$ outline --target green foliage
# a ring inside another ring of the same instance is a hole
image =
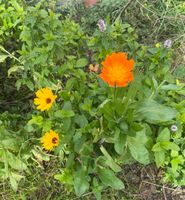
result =
[[[137,42],[138,37],[130,24],[123,22],[118,18],[112,23],[110,18],[106,17],[106,31],[100,31],[96,25],[90,32],[86,25],[75,22],[71,17],[67,17],[62,14],[56,14],[50,5],[39,3],[34,6],[24,6],[20,3],[12,0],[9,4],[1,3],[1,22],[3,26],[0,43],[2,70],[5,77],[9,80],[13,78],[16,88],[21,92],[24,87],[30,96],[22,100],[26,107],[26,116],[17,109],[15,115],[8,112],[0,114],[0,140],[0,176],[3,181],[9,179],[13,191],[18,191],[19,183],[31,173],[33,165],[44,170],[44,164],[49,165],[52,156],[62,164],[56,174],[52,174],[55,179],[65,185],[69,191],[74,191],[78,197],[91,190],[97,199],[101,199],[101,193],[107,186],[117,190],[125,189],[124,183],[118,176],[122,164],[138,162],[144,165],[155,162],[158,167],[162,167],[166,170],[165,179],[172,182],[176,185],[183,185],[185,181],[184,170],[184,158],[185,154],[183,133],[185,120],[184,109],[185,102],[183,98],[185,94],[184,84],[180,83],[170,72],[173,51],[164,47],[160,44],[156,46],[145,46]],[[107,55],[113,52],[122,52],[126,52],[129,58],[135,59],[134,80],[126,88],[110,87],[99,78],[98,74],[101,69],[100,65]],[[36,111],[33,104],[34,92],[44,87],[50,87],[57,96],[57,100],[47,112]],[[52,129],[59,133],[60,143],[53,152],[47,152],[40,147],[39,141],[42,135]],[[89,69],[89,65],[99,66],[98,72],[93,72]],[[179,128],[174,133],[170,128],[174,123]],[[13,49],[8,46],[9,39],[12,43]],[[14,36],[11,31],[17,31]]]

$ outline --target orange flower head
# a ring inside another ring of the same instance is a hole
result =
[[[102,69],[102,73],[100,74],[100,78],[104,80],[110,86],[115,87],[113,86],[120,87],[126,87],[128,83],[134,80],[133,72],[132,71],[135,63],[133,59],[129,60],[127,58],[127,54],[123,52],[118,52],[120,53],[112,53],[111,55],[107,55],[105,61],[102,62],[103,67]]]

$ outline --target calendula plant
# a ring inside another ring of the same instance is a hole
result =
[[[55,13],[49,5],[46,10],[42,2],[26,8],[21,28],[20,39],[21,48],[16,49],[17,57],[10,55],[9,59],[14,62],[20,63],[22,67],[13,68],[9,76],[16,80],[16,86],[18,90],[27,87],[31,95],[28,101],[29,105],[25,119],[25,124],[21,121],[13,129],[17,137],[23,134],[16,151],[7,148],[7,143],[2,141],[0,158],[2,158],[1,171],[6,173],[4,180],[9,178],[13,189],[17,192],[18,182],[30,173],[28,165],[35,162],[40,167],[49,163],[52,156],[61,162],[61,167],[53,177],[67,187],[69,191],[75,191],[77,196],[81,196],[88,191],[92,191],[97,199],[101,199],[101,193],[107,186],[117,190],[124,189],[124,181],[118,178],[118,173],[122,171],[121,165],[138,162],[144,165],[155,162],[158,167],[163,167],[166,172],[165,179],[176,184],[183,184],[184,176],[181,181],[175,182],[175,178],[183,175],[184,153],[183,142],[184,106],[184,85],[177,81],[170,72],[173,51],[162,44],[151,46],[146,46],[139,44],[134,29],[127,23],[123,23],[118,19],[112,24],[108,18],[97,25],[91,33],[70,18]],[[16,168],[11,164],[16,158],[21,158],[17,162],[24,168]],[[6,131],[10,126],[4,126],[6,120],[2,120],[1,129]],[[11,138],[10,134],[5,133],[6,137]],[[11,155],[15,159],[11,163]]]
[[[61,169],[61,174],[55,175],[55,178],[72,189],[74,187],[75,193],[79,196],[90,189],[92,190],[97,199],[101,199],[101,192],[103,188],[109,186],[115,189],[124,189],[124,183],[116,177],[116,173],[121,172],[121,164],[137,161],[143,164],[148,164],[154,160],[158,163],[158,158],[155,153],[155,139],[159,131],[163,128],[167,127],[173,123],[177,112],[174,108],[168,106],[155,100],[156,97],[161,98],[157,89],[153,90],[145,84],[146,74],[142,73],[137,68],[133,71],[135,61],[132,59],[128,59],[126,53],[122,52],[117,53],[113,52],[105,57],[105,61],[102,61],[102,66],[100,75],[93,71],[86,72],[73,66],[76,71],[73,75],[73,77],[68,79],[62,90],[58,90],[56,102],[52,106],[47,112],[47,116],[40,113],[38,117],[42,119],[40,123],[35,122],[38,131],[45,133],[47,131],[56,130],[59,135],[60,141],[56,143],[59,139],[55,136],[48,137],[42,136],[46,140],[40,139],[45,150],[52,150],[56,145],[55,153],[59,153],[63,155],[62,162],[65,167]],[[36,96],[40,91],[43,98],[43,107],[46,104],[51,105],[48,99],[50,95],[44,94],[44,88],[36,92]],[[178,145],[169,141],[166,148],[170,149]],[[46,143],[51,145],[52,148],[47,148]],[[65,70],[65,75],[69,71]],[[29,123],[31,126],[35,123]]]

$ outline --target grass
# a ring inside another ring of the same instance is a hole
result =
[[[105,18],[107,14],[106,8],[109,12],[113,21],[118,17],[123,21],[127,21],[135,28],[138,35],[140,43],[152,45],[158,42],[163,42],[167,39],[172,39],[175,53],[174,67],[173,72],[183,74],[177,70],[184,70],[185,54],[185,4],[183,0],[154,0],[150,1],[144,0],[117,0],[115,5],[113,6],[112,2],[108,0],[102,0],[102,6],[100,6],[91,10],[85,10],[77,15],[78,7],[72,8],[74,17],[79,20],[89,16],[89,28],[100,18]],[[66,200],[94,200],[92,193],[87,193],[80,198],[76,197],[73,193],[54,180],[53,176],[57,173],[60,166],[60,161],[54,159],[47,164],[43,162],[40,167],[38,165],[30,166],[30,176],[26,177],[21,183],[19,191],[15,194],[10,187],[8,182],[0,182],[0,199],[5,200],[15,199],[17,200],[36,199],[41,200],[45,199]],[[170,199],[173,195],[174,190],[172,187],[164,186],[161,182],[161,177],[160,175],[161,171],[156,171],[155,167],[151,166],[146,167],[134,165],[132,166],[125,166],[120,176],[126,184],[126,189],[123,191],[114,191],[110,189],[105,190],[103,194],[103,200],[114,200],[118,199],[123,200],[133,200],[144,199],[150,193],[155,194],[149,198],[152,199]],[[94,18],[90,17],[94,14]],[[0,84],[4,84],[2,80]],[[179,195],[182,195],[181,190]]]

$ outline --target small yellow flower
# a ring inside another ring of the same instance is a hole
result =
[[[37,105],[37,109],[42,111],[47,110],[49,110],[51,107],[53,103],[57,97],[58,96],[54,95],[52,91],[48,88],[43,88],[39,90],[34,94],[36,94],[36,98],[34,98],[34,104]]]
[[[53,150],[53,148],[59,145],[59,137],[58,133],[54,132],[56,131],[51,130],[50,131],[45,133],[45,134],[41,139],[41,144],[43,145],[44,149],[49,151]]]
[[[156,43],[155,47],[156,46],[158,48],[162,47],[161,46],[161,44],[160,43]]]

